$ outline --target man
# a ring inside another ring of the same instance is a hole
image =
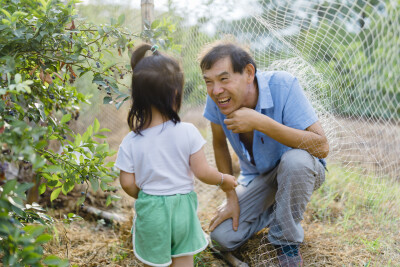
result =
[[[211,123],[214,150],[217,167],[222,173],[232,173],[232,164],[226,139],[228,139],[239,158],[241,169],[241,174],[238,179],[239,185],[235,190],[228,192],[226,200],[210,223],[211,238],[221,251],[231,251],[242,245],[255,233],[268,226],[268,241],[277,248],[278,259],[281,266],[301,266],[303,262],[299,249],[304,237],[304,232],[300,224],[307,204],[313,191],[325,181],[325,158],[329,151],[327,139],[314,110],[307,99],[297,79],[286,72],[257,72],[256,65],[252,57],[242,47],[230,42],[217,42],[207,47],[200,56],[200,65],[207,88],[207,102],[204,115]]]

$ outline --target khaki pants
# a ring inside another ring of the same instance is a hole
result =
[[[325,181],[325,169],[318,159],[314,157],[304,150],[296,149],[292,149],[284,153],[279,164],[271,171],[255,178],[249,185],[245,186],[239,185],[236,189],[239,201],[240,209],[239,226],[237,231],[233,231],[232,226],[232,219],[229,219],[220,224],[211,234],[211,238],[218,249],[222,251],[232,251],[244,244],[251,236],[265,227],[269,227],[268,239],[271,244],[278,245],[289,245],[300,244],[304,238],[304,231],[299,223],[303,218],[303,214],[310,199],[312,192],[318,188]]]

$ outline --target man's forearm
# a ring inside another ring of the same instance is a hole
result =
[[[314,124],[305,130],[301,130],[289,127],[279,123],[268,117],[260,113],[256,118],[253,118],[254,129],[263,133],[267,135],[273,139],[289,147],[303,149],[307,151],[312,155],[319,158],[325,158],[328,154],[329,150],[329,146],[326,138],[321,127],[320,126],[319,122]]]

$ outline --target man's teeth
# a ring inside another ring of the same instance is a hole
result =
[[[227,103],[230,99],[229,97],[227,98],[220,99],[217,101],[221,104]]]

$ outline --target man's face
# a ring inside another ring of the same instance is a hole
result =
[[[242,74],[233,72],[231,61],[229,57],[226,57],[219,60],[209,69],[204,71],[203,75],[207,88],[207,93],[217,105],[222,113],[226,115],[242,107],[245,107],[248,100],[249,86],[253,80],[245,69]]]

